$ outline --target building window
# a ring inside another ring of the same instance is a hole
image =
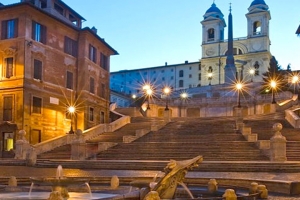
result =
[[[5,66],[6,64],[5,69],[4,76],[5,78],[9,78],[13,76],[15,74],[13,73],[14,71],[13,63],[14,61],[13,57],[7,57],[9,58],[5,58]]]
[[[214,41],[215,35],[215,30],[212,28],[208,29],[208,33],[207,31],[208,35],[208,41]]]
[[[12,121],[13,105],[13,100],[12,96],[7,96],[3,98],[3,121]]]
[[[185,71],[181,70],[179,72],[179,77],[183,77],[184,76],[184,72]]]
[[[255,71],[255,76],[258,76],[259,74],[259,68],[260,66],[257,60],[254,65]]]
[[[12,20],[8,20],[2,21],[1,34],[1,39],[5,39],[16,38],[18,35],[18,19],[10,19]]]
[[[183,80],[179,80],[179,87],[183,87],[184,83],[184,81]]]
[[[201,73],[199,73],[198,76],[198,80],[201,80]]]
[[[189,78],[192,78],[192,74],[189,74]]]
[[[102,125],[105,121],[105,114],[102,110],[100,113],[100,122]]]
[[[100,65],[103,69],[108,70],[108,64],[107,59],[108,61],[107,57],[108,56],[106,56],[102,53],[100,53]]]
[[[95,63],[96,63],[96,57],[97,59],[96,53],[97,55],[97,49],[93,46],[90,44],[89,47],[89,59]]]
[[[54,5],[54,9],[59,13],[62,15],[64,15],[64,9],[59,5],[55,3]]]
[[[90,107],[89,110],[89,121],[94,121],[94,108]]]
[[[95,93],[95,87],[94,83],[94,81],[95,83],[94,78],[90,77],[90,85],[89,92],[93,94]]]
[[[175,69],[171,69],[171,72],[175,71],[173,70]]]
[[[165,81],[165,77],[162,77],[162,81]]]
[[[32,100],[32,113],[41,114],[42,104],[42,99],[37,97],[33,97]]]
[[[161,70],[162,73],[166,72],[164,71],[166,70]]]
[[[105,98],[106,98],[106,90],[105,92],[106,88],[106,85],[105,84],[101,84],[101,90],[100,97]]]
[[[171,80],[175,79],[173,78],[175,77],[171,76]]]
[[[73,73],[69,71],[67,71],[66,87],[66,88],[71,89],[73,89]]]
[[[189,67],[189,70],[193,69],[191,68],[193,67]]]
[[[34,60],[34,67],[33,78],[37,80],[42,80],[42,61],[35,59]]]
[[[199,71],[201,71],[201,63],[200,61],[198,68]]]
[[[64,52],[75,57],[77,57],[78,46],[78,42],[66,36],[65,35],[64,46]]]
[[[260,35],[261,33],[261,22],[259,21],[257,21],[253,23],[253,34],[256,35]]]
[[[46,26],[44,26],[34,21],[32,23],[32,39],[36,41],[40,42],[44,44],[46,44],[46,34],[47,30]]]

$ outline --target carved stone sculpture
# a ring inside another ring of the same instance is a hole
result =
[[[165,175],[159,180],[152,190],[152,191],[156,191],[161,199],[173,199],[175,194],[176,189],[178,184],[183,184],[183,181],[188,171],[199,166],[197,165],[203,161],[203,157],[202,156],[198,156],[192,159],[181,161],[170,160],[170,161],[167,165],[164,170],[165,171]],[[146,196],[150,190],[150,186],[149,188],[145,189],[149,191],[144,191],[141,195],[141,199],[145,199]]]

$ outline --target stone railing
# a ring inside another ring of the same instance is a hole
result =
[[[293,111],[295,110],[285,110],[285,119],[295,128],[300,128],[300,117]]]
[[[130,123],[130,117],[126,116],[124,116],[109,124],[100,124],[87,130],[83,131],[83,135],[82,142],[84,142],[87,140],[91,139],[96,136],[105,132],[112,132],[116,130],[129,123]],[[67,144],[71,144],[75,141],[77,141],[77,137],[76,134],[68,134],[66,135],[57,137],[50,140],[45,141],[32,146],[38,154],[40,154],[49,151],[53,149]]]

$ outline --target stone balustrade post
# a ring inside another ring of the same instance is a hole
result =
[[[27,157],[28,152],[31,147],[29,143],[26,139],[25,137],[26,133],[26,131],[24,130],[20,130],[18,133],[18,138],[19,138],[16,142],[15,159],[26,159]]]
[[[168,123],[169,122],[171,121],[171,111],[169,110],[164,110],[164,121]]]
[[[285,161],[287,160],[286,153],[286,143],[287,141],[285,137],[283,136],[282,135],[280,131],[282,130],[282,124],[278,123],[277,123],[273,125],[273,129],[275,132],[274,136],[271,138],[270,143],[270,157],[271,161]]]
[[[74,160],[85,160],[86,158],[86,143],[84,141],[84,137],[82,133],[82,130],[79,129],[75,132],[76,136],[76,140],[75,138],[71,145],[71,159]]]

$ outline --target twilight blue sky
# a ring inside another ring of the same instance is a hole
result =
[[[98,35],[113,47],[120,54],[111,57],[111,71],[117,71],[127,69],[133,69],[165,65],[165,61],[171,64],[183,63],[186,59],[190,62],[198,61],[201,57],[202,29],[200,22],[207,9],[209,9],[214,0],[104,0],[62,0],[87,20],[83,24],[83,26],[95,26],[98,30]],[[295,33],[300,23],[300,0],[288,0],[284,1],[274,0],[265,0],[271,12],[270,30],[271,46],[271,52],[276,58],[280,65],[284,68],[290,63],[293,70],[300,70],[300,37],[297,37]],[[228,26],[227,20],[229,11],[229,3],[231,2],[232,6],[234,37],[245,37],[247,34],[247,21],[245,15],[248,11],[248,8],[253,0],[215,0],[217,6],[223,13]],[[20,2],[19,0],[0,0],[1,3],[8,4]],[[227,39],[227,27],[225,38]]]

